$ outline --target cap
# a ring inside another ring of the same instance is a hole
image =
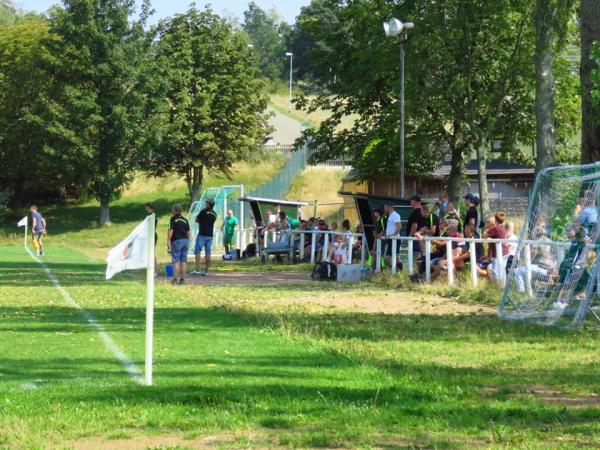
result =
[[[462,198],[469,201],[470,201],[476,205],[479,205],[480,201],[479,197],[478,197],[471,193],[469,193]]]
[[[421,201],[421,197],[419,195],[415,195],[409,199],[411,200],[409,201],[415,201],[419,202]]]

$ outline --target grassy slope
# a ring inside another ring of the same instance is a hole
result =
[[[306,307],[274,307],[272,300],[277,297],[328,298],[334,295],[368,296],[375,302],[391,294],[384,286],[369,284],[345,287],[324,284],[246,289],[242,287],[185,287],[157,286],[155,387],[145,388],[134,385],[77,311],[67,308],[34,262],[18,247],[1,247],[0,256],[0,322],[2,329],[0,372],[0,448],[53,448],[90,435],[121,438],[139,435],[177,434],[189,439],[199,435],[259,430],[262,441],[235,440],[226,447],[313,446],[388,447],[413,446],[456,448],[468,446],[542,448],[600,445],[597,405],[568,406],[543,402],[529,393],[535,385],[575,396],[599,391],[598,362],[600,355],[593,331],[577,334],[500,322],[493,316],[413,315],[366,314],[333,309],[318,312]],[[104,267],[64,248],[48,257],[49,266],[75,299],[96,318],[140,367],[143,359],[144,285],[123,274],[107,284],[102,277]]]
[[[318,207],[316,211],[317,216],[339,221],[341,217],[340,211],[343,206],[343,198],[337,194],[342,188],[342,179],[347,173],[347,171],[325,167],[308,167],[294,180],[286,198],[292,200],[300,199],[306,201],[313,201],[318,200],[323,205]],[[305,212],[306,217],[314,216],[314,208],[309,206]]]

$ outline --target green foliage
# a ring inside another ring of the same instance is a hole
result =
[[[234,31],[228,22],[212,12],[209,8],[199,11],[192,7],[187,13],[178,15],[161,23],[157,31],[158,42],[155,49],[165,83],[164,96],[168,103],[168,112],[165,125],[165,139],[151,158],[149,170],[156,174],[174,171],[185,176],[188,183],[190,197],[195,200],[200,193],[205,169],[222,171],[228,173],[233,163],[247,156],[257,148],[266,131],[266,117],[264,113],[267,103],[263,83],[260,79],[253,53],[243,35]]]
[[[13,25],[16,21],[19,15],[17,9],[13,3],[9,0],[0,0],[0,28],[9,26]]]
[[[0,27],[0,167],[0,186],[9,197],[7,203],[16,209],[26,201],[55,200],[71,194],[85,192],[86,181],[79,171],[79,163],[72,159],[69,152],[58,152],[48,146],[46,120],[49,114],[48,99],[53,86],[52,78],[40,65],[40,61],[51,57],[43,43],[56,42],[56,36],[50,33],[47,21],[41,18],[27,17],[10,27]]]
[[[465,160],[471,157],[474,149],[500,137],[511,153],[522,143],[532,143],[535,130],[533,104],[534,85],[533,64],[535,37],[533,22],[533,1],[471,2],[460,0],[437,2],[418,0],[395,5],[377,0],[345,2],[331,0],[322,2],[324,14],[300,19],[299,23],[315,44],[310,53],[319,81],[328,91],[313,101],[301,97],[297,105],[308,110],[320,108],[331,111],[332,115],[318,130],[306,132],[307,137],[323,150],[316,158],[327,159],[344,154],[351,154],[363,167],[361,178],[396,175],[398,171],[399,104],[398,99],[399,67],[398,41],[384,38],[382,21],[395,17],[416,23],[406,44],[406,152],[407,172],[416,175],[426,173],[450,155],[453,161],[451,176],[461,178]],[[350,130],[338,132],[337,128],[342,118],[356,113],[360,118]],[[374,140],[380,140],[370,164],[362,164],[365,151]],[[565,129],[572,125],[571,107],[563,116]],[[560,87],[572,94],[570,81]]]
[[[248,8],[244,13],[244,21],[241,27],[248,36],[250,42],[253,46],[253,50],[258,59],[260,70],[263,76],[271,79],[284,78],[290,74],[287,68],[285,54],[287,50],[284,44],[292,29],[288,24],[282,21],[276,20],[275,11],[270,15],[253,1],[248,4]]]

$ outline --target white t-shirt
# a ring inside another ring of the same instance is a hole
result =
[[[399,214],[395,211],[393,211],[388,217],[387,221],[386,230],[386,237],[393,236],[397,236],[399,233],[396,232],[396,225],[400,223],[401,223],[401,218]]]

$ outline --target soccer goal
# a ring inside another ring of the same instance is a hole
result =
[[[527,321],[543,325],[580,328],[589,315],[600,322],[598,288],[600,260],[597,256],[600,242],[600,228],[598,224],[598,206],[600,198],[600,163],[590,165],[557,167],[546,169],[538,174],[531,196],[516,255],[510,268],[499,311],[499,317],[508,320]]]

